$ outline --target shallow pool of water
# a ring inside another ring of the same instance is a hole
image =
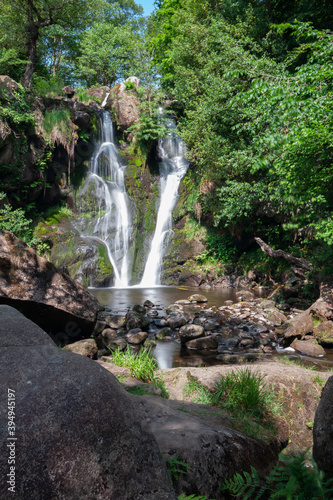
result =
[[[211,289],[203,290],[198,288],[184,287],[165,287],[143,288],[136,287],[122,288],[94,288],[90,289],[91,293],[96,297],[101,305],[109,309],[115,314],[124,314],[136,304],[143,304],[145,300],[149,300],[161,308],[174,303],[177,300],[186,299],[194,293],[200,293],[208,298],[207,306],[223,306],[227,300],[237,301],[236,290],[232,288]],[[221,361],[216,359],[216,351],[202,351],[192,350],[182,347],[180,343],[172,341],[168,342],[158,341],[156,347],[153,351],[153,356],[157,359],[159,369],[163,369],[177,367],[194,367],[220,365],[225,364]],[[307,366],[312,366],[317,370],[322,370],[333,369],[333,354],[332,350],[327,350],[325,358],[312,358],[293,352],[286,350],[281,350],[275,352],[272,356],[283,357],[300,364]],[[265,291],[264,289],[261,296],[265,296]],[[271,355],[266,357],[271,359]]]
[[[222,288],[202,290],[198,288],[182,287],[176,287],[160,286],[162,287],[144,288],[135,287],[121,288],[91,288],[90,291],[98,300],[101,305],[110,309],[115,314],[121,314],[125,313],[136,304],[143,304],[145,300],[149,300],[157,306],[163,307],[172,304],[177,300],[186,299],[194,293],[198,293],[207,297],[208,301],[206,304],[209,306],[223,306],[227,300],[238,301],[235,294],[237,290],[233,288]]]

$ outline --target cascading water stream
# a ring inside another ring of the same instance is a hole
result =
[[[128,272],[129,265],[128,258],[128,251],[132,234],[130,212],[130,201],[125,191],[124,174],[124,167],[121,163],[118,151],[114,143],[113,126],[110,114],[106,111],[102,111],[100,117],[98,142],[89,165],[89,173],[81,190],[78,195],[78,203],[80,207],[81,215],[94,214],[87,224],[82,216],[80,227],[82,237],[93,239],[104,244],[114,271],[114,287],[128,287]]]
[[[143,276],[141,281],[140,286],[145,287],[157,286],[161,284],[160,279],[163,257],[170,237],[172,233],[172,212],[175,206],[178,196],[178,189],[181,181],[186,173],[189,163],[184,157],[186,147],[175,131],[176,126],[173,120],[169,119],[166,126],[170,129],[167,138],[159,140],[159,152],[161,160],[159,165],[161,182],[160,189],[161,195],[157,218],[155,233],[152,241]]]

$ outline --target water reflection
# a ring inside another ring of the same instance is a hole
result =
[[[199,293],[204,295],[208,298],[207,306],[220,306],[224,304],[226,300],[238,301],[235,295],[236,290],[231,288],[224,288],[201,290],[197,288],[183,287],[176,287],[160,286],[162,287],[142,288],[135,287],[121,288],[94,288],[90,289],[91,293],[96,297],[101,305],[110,309],[116,314],[120,314],[125,313],[136,304],[143,304],[144,300],[149,300],[158,306],[164,307],[174,303],[176,300],[187,299],[192,293]]]

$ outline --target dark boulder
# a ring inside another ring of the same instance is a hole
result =
[[[96,320],[96,316],[99,306],[97,299],[85,289],[65,274],[57,270],[55,266],[46,259],[39,256],[35,251],[8,231],[0,232],[0,303],[10,305],[21,311],[25,316],[33,321],[50,334],[56,337],[55,342],[68,343],[70,339],[79,339],[92,334]]]
[[[59,349],[53,345],[46,333],[42,334],[40,328],[34,327],[18,312],[1,305],[0,312],[2,330],[0,339],[6,338],[6,346],[0,350],[0,374],[2,385],[8,391],[8,400],[15,401],[15,436],[17,440],[8,441],[8,427],[3,424],[0,428],[1,443],[11,443],[12,449],[0,454],[0,473],[2,478],[6,478],[9,471],[8,456],[12,450],[15,457],[14,471],[15,483],[15,494],[8,490],[9,485],[3,480],[0,486],[0,497],[4,500],[16,499],[53,500],[89,500],[93,499],[126,500],[176,500],[158,445],[144,419],[114,376],[93,360]],[[8,422],[8,406],[2,403],[0,410],[1,422]],[[30,341],[26,333],[25,345],[22,346],[22,331],[18,326],[21,320],[24,328],[28,325]],[[7,335],[7,327],[11,333]]]
[[[315,416],[313,431],[313,438],[314,442],[313,447],[313,456],[320,470],[324,471],[328,477],[333,477],[333,375],[328,380],[322,392],[321,397]]]

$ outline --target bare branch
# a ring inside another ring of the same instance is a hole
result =
[[[307,261],[306,259],[294,257],[294,256],[280,249],[276,250],[273,249],[266,243],[261,239],[255,236],[255,240],[258,244],[264,253],[274,258],[283,258],[287,261],[296,266],[309,271],[312,269],[312,264]]]

